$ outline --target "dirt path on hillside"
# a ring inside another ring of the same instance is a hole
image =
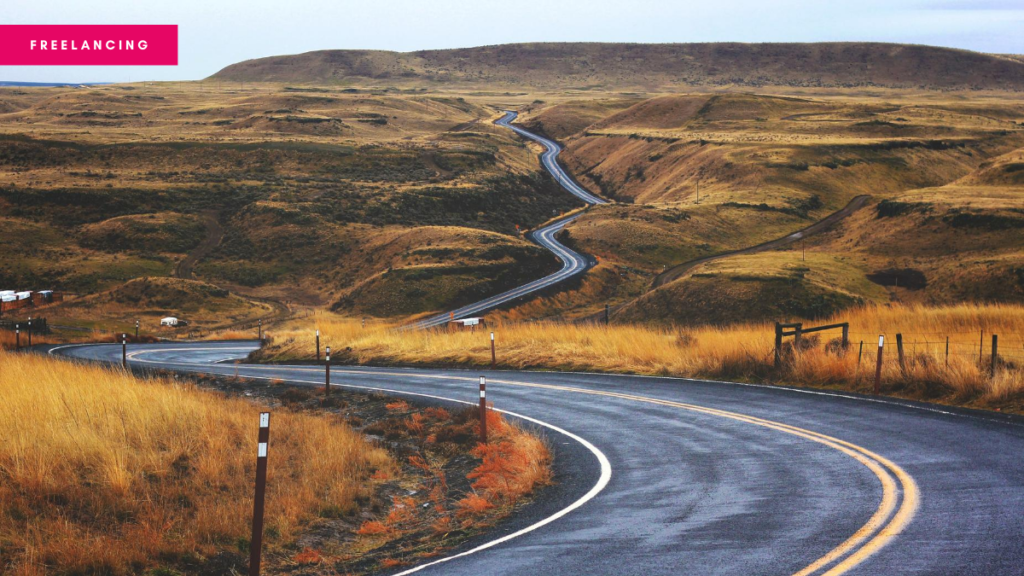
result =
[[[219,221],[219,212],[211,210],[203,213],[204,222],[206,226],[206,236],[200,244],[182,260],[177,265],[173,275],[178,278],[190,280],[194,278],[193,270],[197,262],[205,257],[217,247],[223,239],[224,231]]]
[[[803,229],[792,233],[784,237],[751,247],[722,253],[693,260],[674,266],[659,274],[652,283],[651,289],[657,288],[679,278],[693,268],[701,264],[740,254],[752,254],[779,248],[827,230],[852,214],[862,207],[871,196],[865,195],[854,197],[846,207]]]

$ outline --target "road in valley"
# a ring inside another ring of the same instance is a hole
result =
[[[548,574],[569,576],[676,575],[988,575],[1024,574],[1024,457],[1024,420],[995,414],[978,414],[929,405],[819,391],[666,378],[574,373],[413,369],[334,366],[331,385],[362,390],[375,389],[426,401],[476,404],[478,375],[488,376],[488,400],[541,428],[555,453],[556,482],[527,507],[487,535],[452,554],[399,572],[456,576]],[[302,386],[322,386],[325,371],[321,366],[232,364],[258,347],[252,342],[129,344],[128,358],[132,366],[282,380]],[[50,353],[120,363],[121,346],[102,344],[58,347]]]
[[[582,214],[577,213],[554,221],[528,234],[529,239],[552,252],[562,263],[561,269],[549,275],[472,304],[424,319],[413,325],[419,328],[428,328],[443,325],[453,319],[471,317],[537,292],[557,284],[584,272],[594,264],[593,259],[578,253],[562,244],[555,239],[556,234]],[[505,115],[494,123],[506,127],[527,138],[536,141],[545,147],[545,152],[541,156],[541,163],[562,187],[589,205],[605,204],[606,201],[588,192],[568,176],[557,162],[561,147],[554,141],[532,133],[512,124],[518,114],[508,110]]]

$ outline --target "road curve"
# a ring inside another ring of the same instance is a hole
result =
[[[528,238],[552,252],[562,263],[561,269],[554,273],[478,302],[461,307],[455,310],[429,317],[412,325],[417,328],[428,328],[442,325],[453,319],[459,319],[473,316],[562,282],[587,270],[593,261],[558,242],[554,236],[581,214],[575,214],[565,218],[557,220],[528,234]],[[562,187],[588,204],[604,204],[606,201],[588,192],[568,176],[557,162],[557,156],[561,150],[560,144],[525,130],[510,123],[518,116],[516,112],[506,111],[505,115],[494,123],[506,127],[525,137],[542,144],[546,150],[541,156],[541,163],[555,178]]]
[[[541,499],[495,531],[491,541],[471,543],[455,555],[404,571],[411,573],[477,576],[481,574],[636,575],[680,574],[835,575],[951,574],[964,575],[1024,574],[1024,549],[1018,543],[1024,528],[1024,420],[981,415],[929,405],[848,396],[828,392],[666,378],[570,373],[338,367],[332,368],[332,384],[429,398],[435,401],[476,402],[476,376],[487,375],[489,396],[496,406],[548,427],[546,435],[556,454],[556,499]],[[315,366],[228,365],[221,362],[241,358],[256,347],[254,343],[131,344],[128,357],[135,366],[280,379],[301,385],[322,386],[323,368]],[[118,363],[119,345],[59,346],[53,353]]]

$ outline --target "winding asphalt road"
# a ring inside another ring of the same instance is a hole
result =
[[[485,542],[475,542],[456,554],[402,572],[471,576],[505,574],[610,575],[887,575],[908,574],[991,575],[1024,574],[1024,420],[951,410],[942,407],[816,391],[665,378],[569,373],[405,369],[332,366],[332,384],[443,402],[476,403],[478,374],[488,376],[488,398],[497,407],[542,426],[556,454],[556,484]],[[323,367],[227,364],[256,348],[253,342],[130,345],[128,355],[133,366],[278,379],[309,386],[323,385]],[[50,353],[119,363],[120,345],[59,346]]]
[[[555,221],[529,233],[528,238],[553,253],[562,263],[561,269],[547,276],[475,303],[419,321],[412,326],[419,328],[428,328],[442,325],[453,319],[460,319],[476,315],[557,284],[584,272],[594,264],[593,260],[572,250],[557,241],[554,236],[567,225],[578,218],[581,214],[574,214]],[[588,192],[568,176],[557,162],[557,157],[562,148],[556,142],[525,130],[511,123],[517,116],[516,112],[506,111],[505,115],[494,123],[506,127],[527,138],[542,144],[546,150],[541,156],[541,163],[563,188],[590,205],[607,203],[606,201]]]

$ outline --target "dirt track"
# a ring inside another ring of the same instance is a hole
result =
[[[178,264],[175,269],[174,276],[178,278],[191,280],[194,276],[193,271],[195,264],[200,260],[205,257],[220,244],[224,235],[224,231],[218,220],[219,214],[215,211],[208,211],[203,214],[204,222],[206,225],[206,236],[200,244],[182,260]]]
[[[652,283],[652,290],[679,278],[688,271],[701,264],[740,254],[751,254],[782,247],[797,241],[827,230],[862,207],[871,196],[865,195],[856,197],[845,207],[810,226],[781,238],[751,247],[701,258],[680,264],[668,269],[657,276]]]

